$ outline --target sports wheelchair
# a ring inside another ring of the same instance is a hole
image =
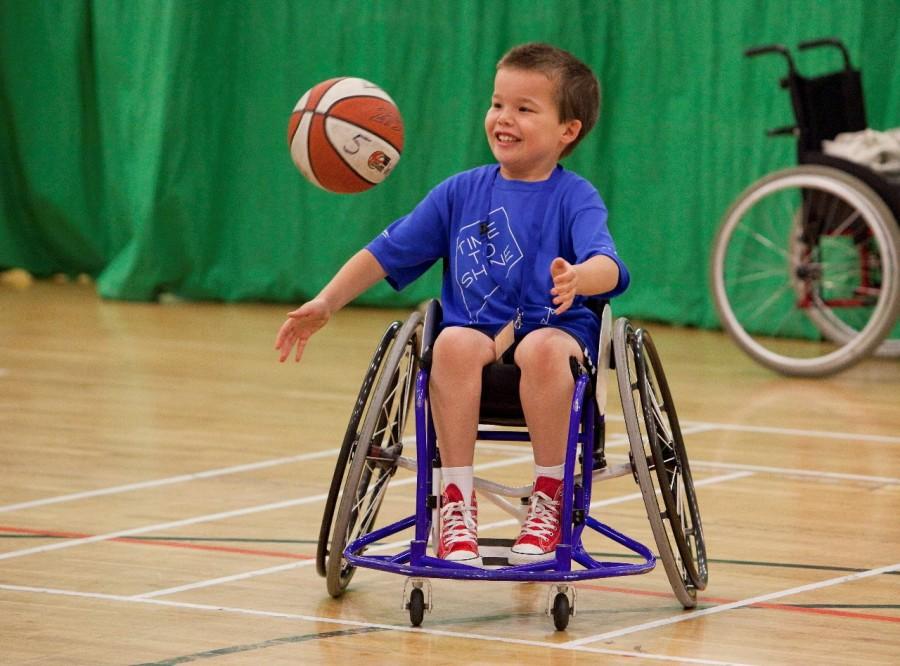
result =
[[[678,418],[657,350],[649,334],[622,317],[613,325],[609,304],[594,301],[592,308],[602,320],[597,372],[571,360],[575,382],[569,425],[562,509],[562,538],[553,560],[512,566],[506,560],[513,540],[479,539],[483,568],[436,558],[440,490],[440,452],[429,405],[429,375],[432,345],[441,324],[441,304],[435,300],[403,322],[395,321],[386,329],[365,375],[338,456],[321,523],[316,558],[317,572],[325,577],[329,594],[340,597],[359,566],[408,576],[402,598],[413,626],[419,626],[432,606],[430,578],[550,582],[547,610],[558,630],[564,630],[575,611],[575,580],[646,573],[655,568],[656,558],[649,548],[590,517],[592,482],[631,474],[639,485],[658,551],[675,596],[685,609],[696,606],[697,592],[707,586],[707,560],[699,509]],[[478,440],[525,441],[529,439],[518,395],[519,368],[499,361],[484,368]],[[629,463],[607,465],[604,453],[604,422],[608,369],[615,368],[630,448]],[[415,472],[415,513],[389,525],[379,526],[378,518],[389,484],[400,467]],[[477,492],[522,522],[532,486],[512,487],[475,477]],[[582,533],[586,528],[600,533],[632,552],[638,561],[597,561],[582,545]],[[408,411],[414,403],[416,460],[403,456]],[[414,531],[410,540],[388,541],[389,537],[407,530]]]
[[[844,66],[838,71],[815,77],[800,76],[788,49],[780,44],[748,48],[746,57],[777,53],[787,59],[788,71],[780,83],[790,94],[796,124],[768,131],[769,136],[787,135],[796,137],[798,166],[771,173],[749,186],[726,212],[714,242],[711,263],[711,284],[718,313],[724,328],[744,351],[761,364],[790,376],[824,376],[845,369],[872,352],[886,356],[900,356],[900,327],[897,322],[900,305],[900,182],[892,182],[867,166],[823,152],[823,142],[841,133],[867,129],[861,73],[852,67],[846,47],[837,39],[826,38],[800,43],[799,50],[828,47],[840,50]]]

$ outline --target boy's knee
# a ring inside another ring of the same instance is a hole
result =
[[[573,356],[580,359],[582,355],[579,345],[570,335],[558,329],[544,328],[532,332],[525,336],[517,347],[515,354],[515,363],[524,371],[533,370],[544,375],[558,371],[569,374],[569,358]]]
[[[493,342],[489,336],[477,330],[464,327],[453,326],[443,329],[437,337],[434,344],[433,365],[455,367],[475,365],[480,368],[490,362],[493,357]]]

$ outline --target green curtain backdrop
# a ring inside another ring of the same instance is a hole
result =
[[[741,53],[749,45],[833,36],[843,39],[863,72],[870,123],[876,129],[900,125],[900,1],[892,0],[571,0],[362,2],[355,0],[0,0],[0,268],[23,267],[38,275],[88,273],[96,277],[100,294],[111,299],[151,300],[165,291],[187,299],[301,301],[315,294],[345,259],[452,173],[490,161],[481,123],[490,98],[495,61],[512,45],[529,40],[546,40],[572,51],[594,67],[603,85],[603,111],[597,128],[565,163],[595,183],[610,207],[612,232],[633,274],[633,288],[618,301],[617,313],[704,326],[716,325],[706,278],[709,247],[720,217],[733,198],[754,179],[795,159],[790,139],[765,139],[764,130],[790,122],[788,97],[778,86],[785,62],[773,56],[749,61]],[[361,76],[382,85],[400,105],[406,124],[406,151],[387,182],[359,195],[329,195],[305,182],[290,161],[285,138],[288,115],[299,96],[318,81],[341,75]],[[437,269],[399,295],[381,284],[359,300],[365,304],[407,306],[438,293]],[[826,49],[797,55],[801,71],[814,75],[840,66],[838,52]]]

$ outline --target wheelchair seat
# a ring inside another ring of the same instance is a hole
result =
[[[831,167],[847,173],[855,177],[871,188],[884,202],[890,210],[895,221],[900,222],[900,186],[891,182],[863,164],[854,162],[818,151],[814,150],[800,153],[800,164],[810,164]]]

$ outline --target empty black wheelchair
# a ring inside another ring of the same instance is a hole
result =
[[[789,70],[780,85],[789,91],[796,123],[770,131],[769,136],[784,135],[796,137],[798,166],[771,173],[749,186],[726,212],[712,248],[711,285],[722,325],[742,349],[761,364],[788,375],[823,376],[845,369],[871,353],[888,356],[900,356],[900,327],[897,322],[900,305],[900,232],[900,183],[892,182],[867,166],[823,152],[823,143],[841,133],[867,129],[861,74],[851,66],[847,50],[839,40],[829,38],[800,43],[799,50],[828,47],[840,50],[844,66],[837,71],[816,77],[800,76],[788,49],[778,44],[747,49],[747,57],[776,54],[785,58]]]
[[[511,566],[507,559],[512,540],[478,539],[484,565],[480,568],[439,559],[434,555],[440,493],[440,446],[432,422],[428,392],[431,348],[440,326],[441,310],[439,302],[431,300],[424,314],[415,311],[406,321],[391,324],[378,345],[359,392],[339,453],[321,524],[316,560],[318,572],[325,577],[329,594],[340,597],[359,566],[406,575],[402,604],[415,627],[432,607],[430,578],[550,582],[547,610],[558,630],[564,629],[575,612],[575,580],[645,573],[653,569],[658,559],[648,548],[591,517],[592,481],[631,475],[639,486],[659,555],[674,593],[684,608],[693,608],[708,579],[705,542],[688,459],[675,408],[658,353],[648,332],[621,318],[614,323],[607,303],[594,305],[602,324],[597,370],[572,362],[575,385],[571,408],[562,509],[562,539],[553,561]],[[485,367],[478,440],[529,440],[518,397],[518,367],[500,362]],[[628,462],[616,465],[606,463],[604,452],[604,422],[608,371],[615,369],[630,449]],[[388,524],[379,520],[389,485],[400,467],[416,474],[393,483],[416,483],[414,514]],[[477,493],[522,521],[532,486],[511,487],[476,477]],[[585,528],[600,533],[633,553],[622,561],[598,561],[581,543]],[[407,415],[414,406],[416,459],[405,457]],[[402,539],[391,539],[402,532],[412,533]]]

